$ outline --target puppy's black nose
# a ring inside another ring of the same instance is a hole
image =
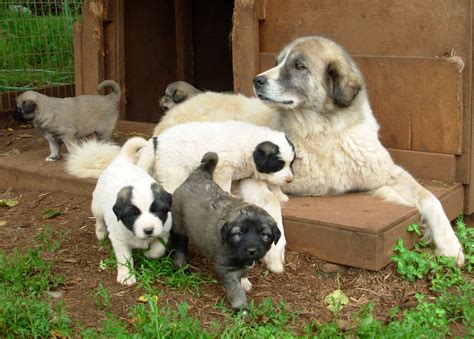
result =
[[[154,230],[153,228],[147,228],[143,230],[145,235],[152,235]]]
[[[261,75],[254,78],[253,81],[255,87],[260,87],[265,85],[268,81],[267,77],[262,75]]]
[[[248,247],[247,252],[251,255],[255,254],[257,250],[255,249],[257,248],[249,248]]]

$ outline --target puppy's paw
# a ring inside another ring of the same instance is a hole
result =
[[[281,192],[276,193],[275,195],[277,199],[281,202],[285,202],[289,201],[289,199],[288,195],[287,195],[280,191]]]
[[[274,261],[266,263],[266,266],[268,270],[274,273],[280,273],[284,272],[284,266],[282,262],[278,261]]]
[[[150,249],[144,252],[144,255],[149,258],[158,258],[164,255],[166,251],[166,248],[161,242],[157,241],[153,243],[152,242]]]
[[[437,255],[455,258],[457,266],[461,267],[464,265],[465,259],[462,247],[459,241],[456,236],[453,234],[448,236],[446,235],[442,240],[442,242],[437,242],[435,252]]]
[[[60,155],[49,155],[49,156],[45,158],[45,162],[46,161],[50,162],[55,161],[60,159]]]
[[[248,278],[244,277],[242,278],[241,279],[241,285],[243,289],[247,292],[249,292],[252,288],[252,284],[249,280]]]
[[[96,226],[96,230],[95,233],[98,240],[101,241],[105,239],[107,235],[107,233],[106,229],[100,228]]]
[[[126,271],[119,271],[117,277],[117,282],[119,282],[121,284],[131,286],[129,285],[134,285],[136,282],[136,278],[134,275],[130,275],[128,271],[128,270]]]

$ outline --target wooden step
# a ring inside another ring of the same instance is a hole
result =
[[[406,247],[413,247],[412,235],[405,231],[409,224],[419,222],[419,215],[416,209],[388,202],[367,193],[355,193],[336,196],[314,197],[293,197],[283,206],[284,225],[289,248],[311,254],[321,259],[340,264],[374,270],[378,270],[389,264],[392,253],[392,249],[398,238],[403,238]],[[438,182],[424,182],[424,186],[432,192],[441,202],[450,220],[454,219],[463,211],[464,191],[461,184],[446,184]]]
[[[406,231],[407,225],[420,221],[416,209],[393,204],[365,193],[355,193],[337,196],[315,197],[293,197],[283,206],[284,225],[289,248],[311,254],[330,262],[373,270],[380,269],[389,263],[396,240],[401,237],[408,247],[412,246],[412,237]],[[72,178],[63,171],[64,161],[44,162],[48,152],[45,144],[41,149],[26,151],[19,154],[0,157],[0,189],[12,187],[16,190],[40,190],[68,192],[79,195],[91,196],[96,180]],[[451,221],[462,211],[464,194],[461,184],[445,184],[437,182],[422,183],[440,199]],[[132,131],[140,134],[151,135],[154,124],[123,122],[119,122],[119,130],[124,133]]]

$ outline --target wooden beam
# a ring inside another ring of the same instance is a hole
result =
[[[257,0],[236,0],[234,6],[232,38],[232,55],[233,65],[234,91],[240,93],[251,96],[253,92],[252,89],[252,81],[259,69],[259,32],[258,9]]]

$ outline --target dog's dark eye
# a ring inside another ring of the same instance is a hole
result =
[[[295,69],[298,70],[302,70],[307,68],[301,63],[302,62],[297,61],[295,61],[294,66]]]
[[[262,239],[266,242],[270,241],[271,239],[271,238],[268,234],[262,233]]]

